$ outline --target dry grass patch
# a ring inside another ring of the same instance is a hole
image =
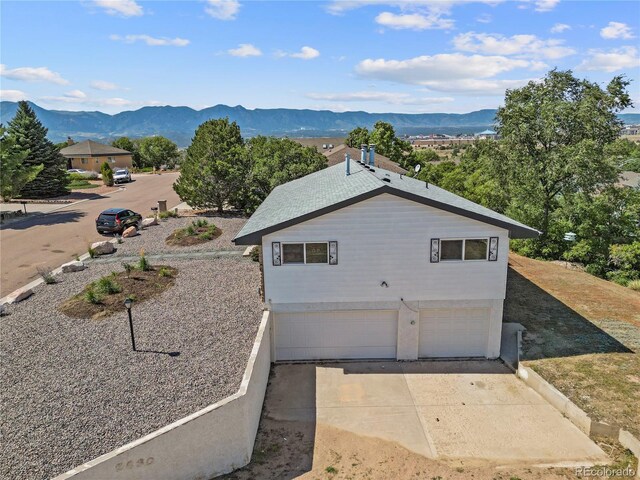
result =
[[[208,223],[206,220],[201,219],[194,221],[191,224],[184,228],[177,229],[167,237],[166,242],[167,245],[176,246],[190,246],[205,243],[214,239],[222,234],[222,230],[217,227],[213,224]]]
[[[141,260],[146,269],[132,268],[129,264],[123,272],[114,272],[95,281],[86,286],[82,292],[66,300],[59,308],[62,313],[73,318],[89,318],[94,319],[105,318],[116,312],[123,312],[125,299],[130,298],[138,303],[143,302],[159,295],[174,285],[176,276],[178,272],[175,268],[167,266],[150,266],[145,260]]]

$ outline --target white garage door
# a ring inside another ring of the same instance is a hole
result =
[[[379,310],[356,310],[346,311],[291,313],[278,313],[274,317],[276,360],[348,359],[359,358],[396,358],[397,332],[397,311]]]
[[[419,357],[483,357],[487,355],[490,320],[490,308],[437,308],[420,310]]]

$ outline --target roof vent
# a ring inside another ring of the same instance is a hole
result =
[[[382,178],[382,181],[384,181],[388,183],[391,183],[391,179],[389,177],[386,177]]]

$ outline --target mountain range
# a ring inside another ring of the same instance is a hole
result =
[[[380,120],[391,123],[399,135],[438,133],[455,134],[476,132],[493,127],[496,109],[486,109],[463,114],[441,113],[408,114],[388,113],[371,113],[360,111],[341,112],[291,109],[247,109],[241,106],[218,105],[200,110],[185,107],[163,106],[151,106],[111,115],[96,111],[72,111],[48,110],[30,102],[38,117],[49,132],[48,137],[55,142],[65,141],[70,135],[76,142],[88,139],[106,142],[122,136],[135,138],[153,135],[164,135],[183,147],[189,144],[197,126],[209,119],[228,117],[232,121],[236,121],[241,129],[243,136],[268,135],[296,137],[337,137],[346,135],[352,129],[359,126],[372,128],[375,122]],[[0,105],[0,123],[6,126],[16,113],[18,103],[3,101]],[[625,123],[640,123],[640,114],[620,114]]]

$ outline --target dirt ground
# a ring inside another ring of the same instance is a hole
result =
[[[640,293],[582,272],[549,262],[541,262],[511,253],[504,321],[521,323],[527,330],[523,336],[523,363],[536,371],[596,420],[622,427],[640,437],[640,357],[637,353],[640,349]]]

